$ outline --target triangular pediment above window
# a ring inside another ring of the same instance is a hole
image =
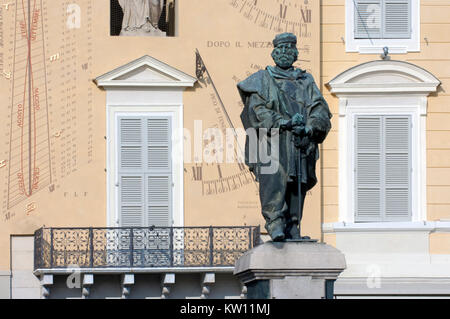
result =
[[[125,65],[117,68],[95,79],[96,84],[101,87],[192,87],[197,80],[197,79],[156,59],[146,55]]]
[[[428,94],[436,91],[440,83],[436,77],[426,70],[408,62],[388,60],[380,60],[360,64],[345,71],[333,78],[327,85],[330,89],[331,93],[340,94],[394,93],[421,93]]]

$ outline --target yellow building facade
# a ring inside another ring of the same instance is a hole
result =
[[[450,222],[447,177],[450,171],[447,81],[450,77],[450,64],[445,52],[450,48],[449,27],[450,4],[443,0],[218,0],[210,1],[190,0],[164,1],[160,21],[150,27],[149,36],[118,34],[123,30],[133,32],[132,26],[121,24],[120,1],[78,0],[57,3],[34,0],[1,5],[2,37],[1,103],[5,109],[4,125],[0,128],[2,161],[0,171],[3,199],[0,227],[0,296],[4,298],[127,297],[138,291],[134,297],[245,297],[245,290],[232,275],[234,259],[267,237],[258,196],[258,186],[248,169],[235,159],[245,140],[231,129],[243,128],[239,116],[243,106],[235,84],[272,63],[273,36],[284,31],[297,34],[299,58],[295,65],[312,73],[333,114],[332,129],[321,147],[317,170],[319,182],[308,194],[301,232],[340,249],[346,256],[347,268],[335,283],[335,296],[450,296]],[[134,235],[146,238],[139,244],[158,241],[158,248],[141,248],[140,257],[120,246],[121,239],[135,240]],[[120,292],[108,293],[108,274],[121,277]],[[80,273],[82,286],[67,290],[66,277]],[[168,265],[151,259],[162,251],[172,258]],[[116,227],[148,229],[142,233],[117,233]],[[142,171],[135,167],[137,156],[149,165]],[[149,278],[156,283],[146,288],[137,284]],[[153,225],[165,227],[166,232],[154,233]],[[139,258],[154,261],[137,266]],[[132,258],[134,268],[120,258]],[[134,190],[134,197],[123,197]]]
[[[446,227],[448,219],[446,207],[446,186],[443,182],[446,170],[445,137],[447,133],[445,88],[447,75],[444,48],[448,42],[445,38],[448,4],[444,1],[412,1],[409,8],[412,18],[414,43],[408,43],[409,39],[391,39],[390,52],[400,51],[391,55],[391,61],[402,61],[433,74],[433,89],[423,94],[422,110],[412,124],[412,130],[418,129],[412,143],[417,146],[417,167],[410,167],[417,188],[412,200],[412,214],[404,225],[392,223],[384,224],[365,225],[368,229],[353,229],[348,212],[354,198],[348,200],[348,193],[355,195],[354,190],[345,185],[353,178],[349,170],[354,169],[351,156],[343,156],[352,142],[349,127],[342,127],[352,121],[347,116],[353,114],[347,106],[352,105],[352,96],[341,92],[345,89],[333,88],[333,78],[350,73],[361,64],[367,66],[368,77],[371,73],[373,83],[364,90],[375,92],[375,71],[370,65],[372,61],[381,59],[380,55],[366,54],[375,46],[383,46],[382,40],[375,39],[360,44],[351,38],[352,18],[355,8],[353,1],[322,1],[322,32],[322,91],[326,94],[336,120],[334,124],[337,141],[327,140],[324,144],[323,160],[324,226],[324,238],[346,252],[347,260],[351,264],[351,255],[355,254],[354,277],[367,275],[364,285],[377,288],[365,290],[367,294],[389,294],[389,292],[419,294],[413,287],[418,276],[427,283],[435,282],[436,287],[445,282],[445,267],[449,235]],[[392,84],[387,84],[376,93],[368,94],[372,98],[380,101],[366,104],[373,108],[380,107],[379,111],[368,111],[379,115],[390,111],[384,108],[381,96],[385,94],[388,100],[385,106],[391,105],[397,114],[407,114],[406,109],[395,108],[403,104],[394,91],[401,95],[408,89],[394,90]],[[368,93],[353,85],[353,94],[359,95]],[[387,67],[386,73],[396,72],[394,65]],[[356,110],[360,105],[364,107],[365,102],[359,100],[355,105]],[[358,279],[348,279],[357,287]],[[379,79],[378,86],[383,81],[389,82],[389,78]],[[421,88],[410,92],[420,94]],[[346,274],[352,273],[350,265]],[[354,111],[366,114],[364,110]],[[390,284],[398,287],[392,290]],[[439,294],[439,287],[434,293]],[[422,225],[417,228],[409,226]],[[363,240],[367,235],[368,241]]]

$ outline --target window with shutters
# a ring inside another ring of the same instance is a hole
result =
[[[157,116],[118,116],[118,139],[119,143],[118,152],[119,222],[121,227],[140,226],[171,226],[172,222],[172,175],[171,152],[171,117]]]
[[[354,17],[355,24],[354,25],[355,31],[354,29],[355,38],[370,38],[374,39],[379,38],[393,38],[402,39],[411,37],[411,12],[410,8],[411,2],[410,0],[355,0]]]
[[[106,91],[106,171],[107,223],[108,227],[128,226],[145,226],[158,225],[180,227],[184,226],[184,168],[183,91],[188,87],[193,87],[197,79],[152,57],[145,55],[96,78],[95,83]]]
[[[343,226],[343,231],[357,229],[371,229],[376,231],[383,229],[404,229],[415,223],[420,223],[427,220],[427,115],[428,95],[436,91],[440,84],[440,80],[426,70],[413,64],[392,59],[366,62],[352,67],[333,78],[326,86],[339,98],[338,141],[338,198],[339,222],[333,224],[333,228]]]
[[[411,221],[411,173],[412,169],[411,162],[411,116],[375,115],[355,115],[354,124],[355,135],[354,154],[354,176],[355,222],[405,221]]]
[[[346,5],[346,43],[347,51],[351,52],[358,51],[362,53],[382,53],[383,47],[388,47],[390,53],[405,53],[409,51],[420,51],[420,45],[419,35],[420,31],[419,0],[347,0]]]

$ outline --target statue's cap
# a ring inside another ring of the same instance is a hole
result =
[[[297,38],[294,34],[290,33],[282,33],[277,35],[273,41],[274,48],[280,44],[285,43],[292,43],[297,44]]]

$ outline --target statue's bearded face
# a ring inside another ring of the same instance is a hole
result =
[[[272,57],[274,61],[277,66],[283,69],[287,69],[291,67],[298,57],[298,51],[294,43],[282,43],[278,45],[277,45],[272,52]]]

